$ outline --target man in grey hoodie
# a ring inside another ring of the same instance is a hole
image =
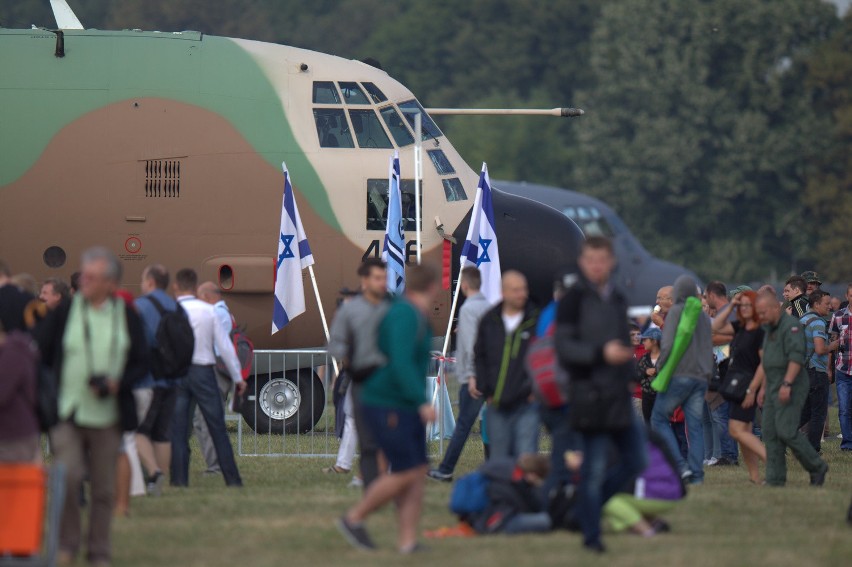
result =
[[[683,478],[694,484],[703,483],[703,470],[704,444],[702,430],[702,418],[707,388],[713,372],[713,353],[711,321],[705,313],[701,311],[694,333],[687,349],[678,363],[667,390],[658,394],[651,418],[651,427],[665,439],[678,462],[679,469]],[[678,326],[688,297],[698,297],[700,292],[696,283],[690,276],[679,276],[674,285],[675,304],[670,310],[665,323],[661,345],[661,352],[657,365],[658,370],[663,368],[672,351]],[[678,442],[670,426],[670,418],[679,405],[683,409],[689,434],[688,460],[684,460],[680,454]]]

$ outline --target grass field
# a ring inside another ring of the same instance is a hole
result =
[[[350,477],[324,475],[320,469],[332,463],[325,459],[244,457],[237,459],[246,486],[242,490],[226,489],[220,477],[202,477],[203,466],[198,450],[194,451],[190,489],[167,489],[161,498],[134,498],[131,517],[117,520],[114,526],[114,557],[116,566],[214,566],[435,565],[670,565],[852,565],[852,529],[844,520],[852,492],[852,456],[840,453],[838,440],[830,440],[823,448],[831,469],[825,488],[809,488],[807,475],[794,460],[789,462],[788,487],[775,489],[750,485],[744,467],[709,468],[705,485],[692,490],[684,503],[669,516],[674,532],[647,540],[625,535],[607,536],[608,554],[600,559],[581,551],[579,535],[561,532],[543,536],[489,537],[430,541],[430,551],[415,557],[400,557],[395,551],[395,520],[390,507],[370,520],[369,529],[382,550],[372,553],[353,550],[337,533],[334,520],[361,495],[358,490],[347,488]],[[422,526],[425,530],[455,524],[446,507],[450,486],[429,481]],[[457,473],[474,469],[483,457],[478,443],[469,442]]]

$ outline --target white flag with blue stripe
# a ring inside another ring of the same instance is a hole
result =
[[[382,254],[382,259],[387,265],[387,288],[390,293],[400,295],[404,292],[405,284],[405,246],[404,223],[402,216],[401,191],[400,184],[400,164],[398,150],[390,160],[389,177],[388,206],[386,229]]]
[[[471,266],[479,268],[482,278],[481,291],[490,303],[495,304],[502,300],[500,261],[495,227],[490,180],[486,163],[483,163],[482,170],[471,215],[468,233],[461,253],[461,268]]]
[[[272,334],[282,329],[293,319],[305,311],[305,299],[302,275],[302,270],[315,263],[299,214],[286,164],[282,163],[285,181],[278,245],[275,276],[272,327]]]

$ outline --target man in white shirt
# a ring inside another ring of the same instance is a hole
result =
[[[197,295],[199,299],[213,306],[217,325],[221,327],[229,337],[234,325],[233,318],[218,286],[213,281],[208,281],[199,285]],[[200,445],[207,467],[205,474],[217,474],[221,471],[213,442],[200,409],[196,408],[193,417],[193,428]],[[216,368],[215,373],[218,387],[221,394],[224,408],[233,384],[231,377]],[[215,355],[219,356],[219,349],[214,349]]]
[[[224,409],[215,374],[216,354],[217,349],[226,365],[238,395],[243,395],[247,385],[242,381],[240,365],[228,333],[218,324],[214,307],[194,296],[199,282],[195,270],[183,269],[176,274],[174,285],[176,299],[187,314],[194,332],[195,342],[192,365],[187,376],[178,380],[178,390],[174,413],[172,432],[173,452],[171,466],[171,486],[188,486],[190,452],[188,443],[192,404],[196,402],[206,422],[226,485],[231,486],[242,486],[233,451],[225,426]]]

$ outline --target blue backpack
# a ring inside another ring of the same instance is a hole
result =
[[[487,508],[489,501],[487,490],[489,482],[488,478],[481,472],[476,471],[463,476],[457,480],[451,492],[449,509],[454,513],[461,516],[465,516],[482,512]]]

